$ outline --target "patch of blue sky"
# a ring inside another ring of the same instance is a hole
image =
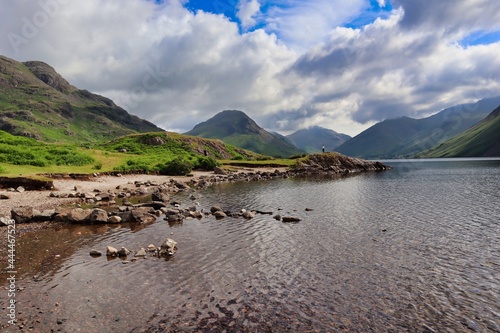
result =
[[[238,18],[236,16],[238,9],[237,7],[239,2],[238,0],[214,0],[210,1],[204,0],[188,0],[184,6],[188,9],[193,12],[197,12],[199,10],[209,13],[217,14],[221,14],[227,17],[232,21],[239,22]]]
[[[481,30],[483,31],[478,31],[471,34],[465,37],[459,41],[459,44],[464,47],[470,46],[481,45],[487,45],[495,43],[500,41],[500,30],[494,31],[487,31]]]
[[[389,1],[370,0],[368,7],[355,18],[342,26],[354,29],[358,29],[363,27],[374,22],[378,18],[387,18],[390,14],[393,9],[393,7]]]

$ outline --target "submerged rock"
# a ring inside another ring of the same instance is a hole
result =
[[[102,254],[102,252],[94,249],[92,249],[89,254],[92,256],[101,256]]]
[[[297,222],[301,221],[301,219],[297,217],[289,216],[285,216],[283,217],[282,218],[282,222],[288,223]]]

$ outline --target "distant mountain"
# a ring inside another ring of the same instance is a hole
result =
[[[190,131],[184,134],[206,138],[219,139],[229,144],[261,154],[276,157],[290,157],[290,156],[305,153],[291,144],[284,139],[270,133],[259,126],[250,118],[244,112],[236,110],[227,110],[219,113],[208,120],[197,125]]]
[[[313,126],[306,129],[302,129],[286,137],[297,147],[309,153],[313,153],[322,151],[322,146],[325,145],[325,151],[334,151],[339,146],[351,138],[349,135],[338,133],[332,130],[320,127],[321,126]]]
[[[30,137],[49,142],[72,142],[77,143],[102,141],[133,133],[164,131],[153,124],[129,113],[116,105],[109,99],[89,92],[85,90],[80,90],[71,85],[49,65],[38,61],[31,61],[22,63],[0,55],[0,129],[15,135]]]
[[[423,152],[416,156],[429,158],[446,157],[496,157],[500,156],[500,106],[483,120],[468,130],[444,142],[429,150]]]
[[[483,119],[496,107],[500,104],[500,96],[484,99],[475,103],[458,105],[444,110],[432,116],[421,119],[415,119],[407,117],[386,120],[376,124],[335,149],[340,153],[351,156],[371,159],[390,158],[402,158],[411,157],[423,151],[431,148],[465,131]]]

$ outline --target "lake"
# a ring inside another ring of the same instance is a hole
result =
[[[26,323],[43,332],[53,329],[66,332],[500,332],[500,159],[447,159],[428,160],[381,161],[392,166],[392,170],[345,177],[317,177],[221,184],[197,193],[199,208],[209,209],[213,204],[232,211],[253,209],[272,212],[249,220],[238,218],[187,220],[179,224],[170,224],[160,218],[156,223],[146,226],[69,226],[25,236],[18,246],[23,274],[18,282],[24,289],[17,296],[19,316],[30,318]],[[105,250],[108,245],[136,250],[151,243],[159,245],[166,236],[178,241],[179,252],[169,259],[152,257],[124,264],[121,259],[93,258],[88,255],[91,249]],[[284,223],[272,218],[276,214],[300,217],[300,223]],[[184,205],[193,205],[188,193],[176,198]],[[46,252],[61,256],[56,259],[47,259]]]

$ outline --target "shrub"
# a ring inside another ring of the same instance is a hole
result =
[[[5,173],[6,173],[6,169],[1,166],[0,167],[0,174]]]
[[[188,174],[193,170],[193,165],[189,161],[185,160],[181,157],[178,157],[173,160],[162,165],[157,165],[157,168],[160,174],[164,175],[177,176],[183,176]]]
[[[102,168],[102,163],[103,162],[99,161],[98,162],[94,164],[93,168],[97,170],[101,170]]]
[[[231,160],[239,161],[244,160],[244,157],[240,155],[238,155],[233,157],[232,156]]]
[[[215,159],[209,156],[202,156],[198,157],[197,163],[195,167],[201,169],[209,171],[213,171],[219,164]]]

